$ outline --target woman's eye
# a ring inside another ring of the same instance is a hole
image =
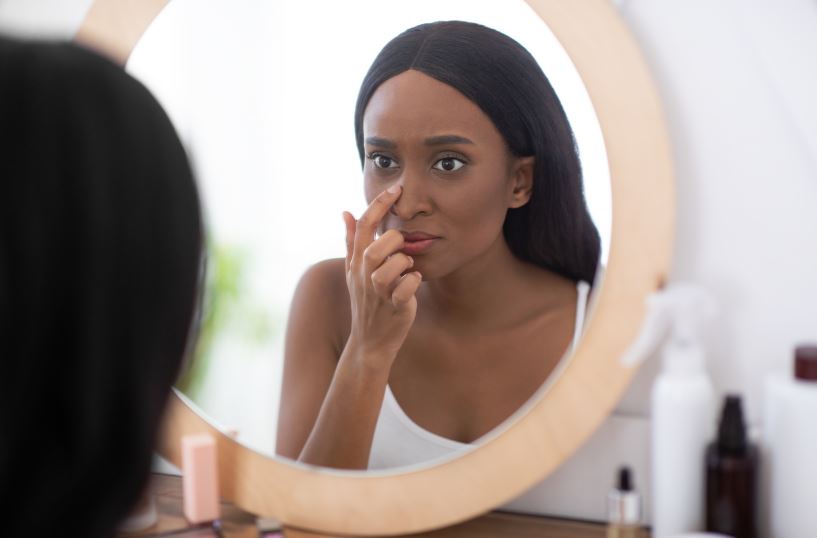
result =
[[[460,159],[452,157],[449,157],[438,160],[432,168],[447,172],[451,172],[459,170],[459,169],[466,164]]]
[[[387,156],[379,154],[373,154],[370,158],[374,164],[378,168],[393,168],[397,166],[397,163],[391,158]]]

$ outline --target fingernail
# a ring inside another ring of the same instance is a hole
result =
[[[422,278],[423,280],[421,273],[419,272],[415,272],[422,282]]]
[[[388,188],[387,191],[388,192],[392,194],[395,194],[399,192],[401,187],[400,186],[399,184],[395,184]]]
[[[411,257],[409,256],[410,267],[412,267],[414,265],[414,261],[413,257]]]

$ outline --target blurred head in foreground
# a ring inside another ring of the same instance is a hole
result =
[[[110,537],[136,501],[147,480],[161,415],[189,342],[199,284],[202,232],[199,200],[187,156],[165,112],[145,88],[116,65],[88,51],[67,43],[27,43],[0,38],[0,411],[0,501],[12,519],[3,523],[8,536],[55,536],[68,526],[84,537]]]

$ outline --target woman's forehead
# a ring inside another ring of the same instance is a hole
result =
[[[408,70],[382,83],[370,98],[363,116],[363,139],[374,137],[382,139],[419,140],[425,141],[429,137],[445,135],[457,135],[478,143],[488,143],[502,140],[491,120],[477,105],[453,87],[416,70]]]

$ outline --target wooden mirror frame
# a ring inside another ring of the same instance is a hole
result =
[[[611,174],[613,214],[611,248],[606,274],[596,291],[594,311],[578,348],[548,389],[500,433],[467,454],[434,466],[409,471],[367,473],[331,470],[289,463],[256,453],[211,426],[173,392],[169,403],[159,452],[174,464],[180,465],[180,437],[192,433],[209,432],[218,440],[220,495],[248,512],[275,517],[289,526],[320,532],[367,536],[412,533],[455,524],[487,511],[516,496],[543,479],[580,446],[614,408],[635,371],[618,360],[638,332],[645,313],[645,298],[663,285],[670,264],[674,221],[673,169],[669,141],[658,94],[637,44],[609,0],[526,0],[563,45],[584,82],[601,126]],[[75,39],[108,53],[123,66],[145,29],[166,4],[168,0],[95,0]]]

